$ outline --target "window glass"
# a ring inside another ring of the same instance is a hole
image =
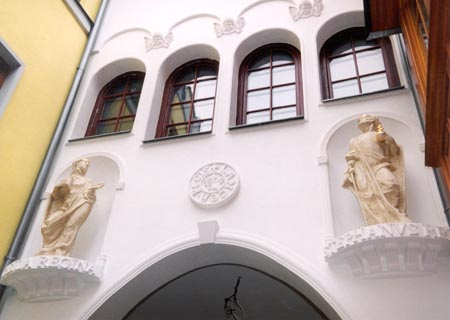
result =
[[[217,73],[218,65],[215,61],[203,59],[186,64],[174,71],[167,82],[164,95],[165,97],[161,110],[161,114],[156,135],[156,137],[173,136],[211,131],[214,109],[217,79]],[[183,85],[178,84],[183,83]]]
[[[195,98],[196,100],[201,99],[214,97],[215,96],[216,84],[216,80],[211,80],[209,81],[202,81],[197,83],[195,91]]]
[[[273,107],[285,106],[290,105],[295,105],[296,101],[296,96],[295,85],[289,85],[291,86],[286,86],[278,87],[273,89],[273,101],[272,103]]]
[[[399,86],[400,82],[397,72],[389,38],[383,38],[367,41],[364,28],[360,27],[345,30],[338,33],[327,40],[321,50],[322,75],[323,81],[322,91],[324,99],[335,98],[339,98],[378,91]]]
[[[378,74],[365,77],[361,78],[361,80],[362,92],[366,93],[373,92],[386,89],[389,87],[387,81],[386,74],[382,73],[384,74]]]
[[[269,108],[270,104],[270,89],[266,89],[268,90],[261,90],[257,91],[249,92],[247,98],[247,110],[250,111],[258,110],[262,109]]]
[[[277,65],[291,63],[295,62],[294,61],[292,56],[290,53],[281,51],[276,51],[274,50],[273,52],[272,65],[276,66]]]
[[[356,72],[354,60],[353,55],[347,55],[339,58],[335,58],[330,61],[329,66],[331,77],[333,81],[350,78],[356,76]]]
[[[301,88],[300,75],[300,54],[296,48],[286,44],[272,44],[257,49],[248,55],[244,60],[240,68],[239,101],[236,124],[252,124],[256,123],[295,117],[302,114]]]
[[[86,132],[86,136],[90,136],[125,131],[131,131],[137,110],[144,77],[144,74],[139,72],[133,72],[119,76],[106,85],[101,91],[98,96],[96,104],[92,114],[88,128]]]
[[[247,124],[261,123],[262,122],[270,121],[270,112],[268,111],[263,111],[261,112],[249,113],[247,116]]]
[[[354,80],[345,81],[334,83],[333,86],[333,96],[334,98],[338,98],[355,95],[359,94],[359,92],[358,83],[356,79]]]
[[[385,68],[381,49],[375,49],[377,50],[364,51],[356,54],[359,73],[361,75],[382,71],[384,71]]]
[[[255,69],[259,68],[268,67],[270,66],[270,55],[266,53],[264,54],[259,56],[249,65],[249,69]]]
[[[296,115],[296,108],[294,107],[290,107],[288,108],[284,108],[274,109],[273,112],[273,120],[278,120],[295,117]]]
[[[288,65],[290,66],[277,67],[272,69],[273,75],[273,85],[285,84],[290,83],[295,83],[295,65]]]
[[[270,69],[263,69],[265,70],[256,71],[252,71],[249,73],[248,80],[248,88],[249,90],[259,88],[265,87],[269,87],[270,85]]]

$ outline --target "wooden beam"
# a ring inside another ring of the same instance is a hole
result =
[[[373,38],[382,37],[392,34],[400,32],[399,5],[399,0],[364,0],[364,7],[366,28],[369,38]]]
[[[425,161],[426,165],[436,167],[440,166],[441,157],[445,155],[448,131],[447,130],[447,120],[449,79],[446,66],[448,59],[447,49],[450,30],[450,0],[431,0],[430,7],[430,18],[428,54],[427,81],[426,123],[425,136],[426,140],[425,157]]]

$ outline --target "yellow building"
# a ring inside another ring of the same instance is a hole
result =
[[[34,184],[47,150],[76,73],[90,33],[102,0],[71,0],[39,1],[17,0],[2,3],[0,10],[0,181],[0,253],[2,257],[6,255]]]

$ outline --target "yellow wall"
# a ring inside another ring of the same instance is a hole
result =
[[[97,0],[80,0],[80,3],[81,5],[92,20],[94,21],[100,5],[101,3],[101,1]]]
[[[16,0],[2,2],[0,9],[0,36],[26,67],[0,121],[0,260],[7,252],[17,226],[53,133],[87,40],[87,36],[78,24],[62,0],[41,1]],[[85,0],[89,13],[94,16],[101,0]]]

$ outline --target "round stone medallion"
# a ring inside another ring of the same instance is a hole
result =
[[[219,207],[230,201],[237,193],[239,189],[239,178],[235,170],[230,166],[224,163],[210,163],[199,169],[191,178],[189,188],[189,194],[191,199],[195,204],[205,208]]]

